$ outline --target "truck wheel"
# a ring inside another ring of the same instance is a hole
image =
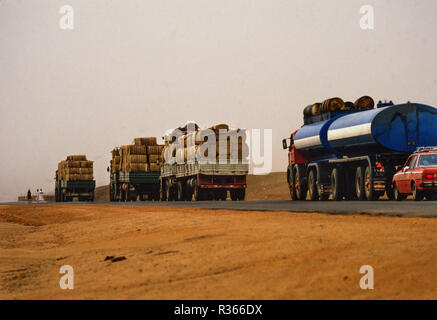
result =
[[[297,199],[302,201],[306,200],[307,190],[308,189],[306,177],[305,170],[304,166],[298,165],[296,166],[295,177],[295,183],[296,195]]]
[[[296,192],[295,187],[295,179],[293,167],[288,173],[288,181],[290,196],[292,200],[297,200]]]
[[[159,201],[160,199],[160,190],[158,189],[156,190],[154,190],[153,193],[153,200],[155,201]]]
[[[184,190],[184,201],[192,201],[193,195],[193,189],[190,185],[185,182],[184,185],[185,185]]]
[[[308,178],[308,188],[309,196],[311,201],[315,201],[319,199],[318,191],[317,187],[317,183],[315,170],[310,170]]]
[[[138,196],[136,191],[130,191],[129,189],[128,196],[128,201],[136,202],[135,201],[137,200],[137,196]]]
[[[195,201],[202,201],[203,199],[203,194],[201,189],[196,185],[194,188],[193,192],[193,196]]]
[[[395,199],[394,195],[394,191],[393,188],[389,187],[387,188],[386,189],[386,193],[388,200],[393,200]]]
[[[178,181],[176,185],[177,189],[177,199],[175,200],[180,201],[184,201],[185,199],[184,189],[181,181]]]
[[[423,192],[417,189],[415,182],[412,182],[412,190],[413,198],[415,201],[419,201],[423,200],[424,196]]]
[[[214,195],[214,199],[217,200],[225,201],[227,197],[227,190],[225,189],[217,189],[216,191],[215,189]]]
[[[237,191],[239,190],[232,189],[234,190],[230,190],[230,196],[232,201],[237,201],[239,198],[238,192]]]
[[[366,198],[364,187],[364,168],[362,167],[357,167],[356,171],[355,180],[355,189],[357,198],[359,201],[363,201],[367,199]]]
[[[245,200],[245,189],[240,189],[238,193],[238,200],[243,201]]]
[[[332,170],[331,177],[331,184],[332,196],[333,200],[338,201],[342,200],[343,199],[344,189],[343,176],[343,172],[344,171],[339,168],[335,168]]]
[[[165,187],[163,185],[164,181],[161,181],[159,189],[160,196],[160,200],[162,201],[166,201],[167,199],[167,195]]]
[[[364,184],[366,199],[370,201],[375,201],[379,199],[380,195],[380,193],[379,193],[374,190],[373,181],[373,175],[372,170],[370,166],[366,166],[364,178]]]
[[[186,196],[185,200],[188,201],[192,201],[193,199],[193,189],[191,188],[188,189],[187,187]]]
[[[169,184],[167,182],[165,191],[166,193],[166,197],[167,201],[174,201],[173,194],[173,193]]]

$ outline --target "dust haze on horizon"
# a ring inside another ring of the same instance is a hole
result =
[[[85,154],[94,162],[95,178],[98,186],[109,183],[107,170],[112,147],[130,143],[136,136],[162,136],[167,129],[176,127],[188,120],[194,120],[204,127],[219,123],[228,123],[233,127],[273,129],[273,171],[285,171],[288,157],[281,147],[281,140],[302,125],[302,109],[308,104],[336,96],[353,101],[361,95],[370,95],[376,100],[389,99],[397,103],[412,101],[437,106],[437,1],[377,0],[373,1],[273,0],[208,0],[114,1],[105,0],[33,1],[2,0],[0,8],[0,201],[15,201],[18,195],[41,188],[47,193],[53,193],[56,164],[70,154]],[[362,30],[359,25],[361,5],[373,5],[375,12],[375,30]],[[59,28],[60,7],[67,4],[74,8],[74,30],[63,30]]]

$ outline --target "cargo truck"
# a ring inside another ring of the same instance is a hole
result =
[[[160,159],[160,155],[164,146],[156,144],[156,137],[147,137],[143,138],[135,138],[133,145],[126,145],[112,150],[112,158],[110,167],[107,168],[110,173],[110,184],[109,193],[110,201],[136,201],[137,199],[142,201],[149,200],[159,201],[160,171],[161,166]]]
[[[394,198],[392,177],[417,148],[437,145],[437,109],[423,104],[415,103],[407,103],[395,105],[391,102],[379,102],[376,109],[372,98],[365,96],[353,103],[349,102],[344,103],[340,98],[329,99],[324,102],[308,106],[304,112],[304,125],[291,133],[290,137],[282,141],[284,149],[288,149],[287,181],[292,200],[326,200],[330,197],[334,200],[376,200],[385,194],[389,200]]]
[[[72,201],[76,197],[80,201],[94,201],[95,180],[70,181],[64,180],[56,180],[55,185],[55,198],[56,202],[68,202]]]
[[[88,160],[85,155],[69,155],[66,160],[62,161],[58,164],[58,170],[56,170],[55,181],[55,202],[69,202],[76,198],[80,201],[94,201],[95,180],[93,180],[93,162]]]
[[[160,172],[125,172],[119,171],[115,173],[111,173],[110,178],[110,201],[135,201],[138,199],[142,201],[149,200],[159,201],[159,194]]]
[[[161,199],[171,201],[189,201],[194,200],[198,201],[207,200],[226,200],[228,191],[230,197],[233,201],[245,199],[246,181],[246,176],[248,172],[248,164],[202,164],[197,162],[193,164],[163,164],[161,174],[161,180],[160,184],[161,192]]]
[[[161,170],[160,187],[160,196],[162,201],[189,201],[193,200],[197,201],[210,200],[227,200],[228,194],[233,201],[244,200],[246,192],[246,178],[249,168],[246,159],[247,147],[243,131],[239,129],[229,130],[229,126],[225,124],[220,124],[207,129],[215,133],[211,138],[216,145],[217,157],[212,163],[208,161],[201,161],[196,157],[191,161],[187,159],[187,154],[191,148],[198,155],[198,148],[204,141],[200,141],[196,138],[201,131],[196,124],[194,132],[186,132],[187,126],[180,128],[183,134],[179,139],[182,139],[181,145],[186,147],[174,152],[182,153],[182,163],[175,162],[171,164],[163,159]],[[235,161],[230,161],[231,149],[230,137],[227,141],[226,148],[224,152],[225,161],[219,161],[219,130],[225,130],[228,135],[235,134],[236,138],[235,143],[235,154],[239,153]],[[193,142],[191,147],[187,143],[191,136]],[[163,153],[163,158],[165,158],[165,149]]]

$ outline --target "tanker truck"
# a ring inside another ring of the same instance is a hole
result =
[[[332,98],[306,107],[304,111],[304,125],[291,133],[290,137],[282,140],[283,148],[288,150],[287,182],[292,200],[348,200],[377,200],[385,194],[389,200],[394,198],[392,179],[394,175],[417,148],[437,145],[437,109],[427,105],[409,102],[396,105],[392,102],[379,102],[375,109],[373,98],[366,96],[353,102],[344,102],[339,98]]]

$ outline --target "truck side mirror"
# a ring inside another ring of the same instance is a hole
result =
[[[407,172],[405,171],[409,170],[409,166],[407,166],[403,168],[403,172]]]
[[[286,139],[283,139],[282,142],[283,148],[284,150],[288,148],[288,147]]]

